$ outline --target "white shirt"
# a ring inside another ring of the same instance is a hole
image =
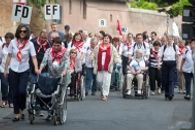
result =
[[[106,54],[106,52],[102,52],[102,66],[106,65],[105,64]]]
[[[87,50],[85,58],[85,64],[87,68],[93,68],[93,61],[91,57],[92,53],[93,53],[93,49],[91,48],[87,49]]]
[[[36,56],[36,52],[34,46],[34,44],[30,41],[27,43],[25,47],[21,50],[22,56],[22,61],[20,62],[18,61],[17,56],[18,49],[17,45],[17,41],[18,40],[14,39],[10,42],[10,44],[8,48],[8,53],[11,54],[12,54],[12,58],[11,60],[10,67],[14,72],[18,72],[19,73],[24,72],[30,68],[29,63],[30,54],[32,56]]]
[[[138,60],[134,58],[130,63],[130,65],[129,66],[135,69],[135,71],[141,70],[145,69],[146,66],[145,61],[143,58],[139,60]]]
[[[175,45],[175,49],[176,49],[175,51],[173,45],[169,46],[170,45],[166,45],[166,47],[165,52],[164,49],[165,46],[162,46],[160,49],[160,55],[163,59],[161,60],[166,61],[176,61],[176,55],[180,54],[179,53],[179,49],[177,45]]]
[[[190,50],[186,50],[188,51],[183,55],[184,63],[182,69],[183,72],[190,73],[194,73],[194,64],[192,54],[191,48]]]
[[[0,72],[3,73],[4,73],[5,65],[7,59],[8,53],[8,47],[5,45],[2,49],[2,44],[0,48],[2,57],[1,56],[2,60],[0,67]],[[9,68],[9,67],[8,66],[8,68]]]
[[[132,46],[130,50],[130,55],[133,56],[135,55],[137,49],[141,49],[142,50],[144,55],[144,59],[147,60],[149,59],[150,52],[150,48],[148,43],[144,42],[141,44],[136,43],[132,44]]]

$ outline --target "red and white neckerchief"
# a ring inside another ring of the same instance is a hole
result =
[[[131,48],[131,43],[126,43],[127,48],[128,52]]]
[[[16,57],[17,55],[17,59],[20,63],[22,60],[22,54],[21,50],[25,47],[28,42],[28,40],[24,40],[21,44],[21,42],[18,41],[20,40],[17,40],[17,45],[18,51]]]
[[[179,55],[183,55],[184,54],[186,50],[186,46],[184,45],[179,45]]]
[[[76,63],[76,57],[72,58],[74,57],[70,57],[70,70],[73,70],[74,71]]]
[[[74,47],[80,52],[80,51],[84,44],[84,42],[80,41],[74,41],[73,44]]]
[[[66,48],[64,47],[62,47],[60,51],[56,52],[52,47],[50,51],[52,59],[52,63],[54,61],[58,61],[56,62],[60,63],[66,51]]]
[[[48,40],[46,39],[44,39],[40,37],[37,38],[37,43],[39,46],[38,50],[37,50],[38,52],[38,54],[43,47],[44,51],[46,51],[48,43]]]
[[[159,56],[158,51],[153,48],[152,47],[151,57],[153,57],[157,59],[159,59]]]

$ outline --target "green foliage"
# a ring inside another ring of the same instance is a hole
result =
[[[171,8],[168,12],[169,13],[171,17],[175,17],[179,15],[182,15],[182,12],[185,5],[189,5],[189,1],[187,0],[179,0],[177,3],[173,4]]]
[[[48,1],[48,0],[27,0],[27,2],[29,2],[33,4],[34,5],[39,8],[44,6]],[[56,3],[58,1],[56,0],[49,0],[49,4],[50,3]]]
[[[130,7],[135,8],[147,9],[152,10],[156,10],[161,7],[168,7],[172,6],[171,7],[167,12],[171,17],[175,17],[182,14],[183,7],[186,5],[190,5],[189,0],[135,0],[129,3],[129,5]]]
[[[158,6],[157,5],[157,4],[152,2],[148,2],[144,0],[140,0],[138,1],[134,1],[130,3],[130,7],[135,8],[140,8],[145,9],[156,10]]]

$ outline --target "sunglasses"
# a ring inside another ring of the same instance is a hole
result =
[[[73,54],[78,54],[75,52],[70,52]]]
[[[21,32],[25,33],[28,31],[26,30],[20,30],[20,33],[23,33]]]

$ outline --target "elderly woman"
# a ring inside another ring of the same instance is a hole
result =
[[[33,63],[34,64],[35,72],[38,73],[38,68],[36,56],[36,52],[33,43],[29,41],[30,33],[30,29],[27,25],[21,24],[17,27],[17,29],[15,35],[16,39],[12,40],[8,48],[8,54],[5,66],[4,73],[5,77],[7,77],[8,71],[8,67],[10,64],[9,77],[11,82],[9,84],[12,89],[13,87],[13,102],[14,108],[15,118],[13,118],[13,121],[19,121],[20,119],[24,119],[24,116],[23,111],[26,107],[26,89],[28,81],[29,75],[29,67],[30,69],[29,60],[31,55]]]
[[[113,70],[114,63],[121,63],[121,61],[120,57],[117,52],[116,48],[111,44],[112,38],[109,34],[105,34],[105,35],[102,42],[96,47],[93,54],[94,60],[94,74],[97,74],[97,82],[99,86],[101,89],[101,100],[106,101],[107,101],[109,93],[110,87],[111,78],[111,74]]]
[[[71,81],[69,85],[70,89],[70,94],[71,98],[73,96],[77,96],[75,95],[76,93],[76,81],[78,77],[81,73],[82,69],[82,66],[80,58],[77,53],[77,50],[75,49],[71,49],[70,52],[69,57],[70,55],[70,64],[68,68],[68,71],[71,75]]]
[[[67,72],[68,62],[69,64],[68,56],[66,52],[67,52],[65,47],[62,46],[62,42],[60,38],[58,37],[57,37],[53,39],[52,48],[47,49],[47,50],[44,55],[42,62],[40,66],[39,73],[41,73],[43,69],[47,64],[48,66],[48,71],[50,76],[56,78],[63,76],[65,76]]]
[[[138,87],[137,94],[140,95],[143,93],[141,91],[142,87],[144,74],[143,74],[147,69],[144,58],[143,57],[143,51],[141,49],[137,49],[135,52],[135,57],[133,57],[132,61],[131,61],[129,66],[126,68],[128,68],[127,77],[127,86],[126,90],[127,88],[126,93],[127,95],[131,95],[132,82],[135,76],[138,82]]]

